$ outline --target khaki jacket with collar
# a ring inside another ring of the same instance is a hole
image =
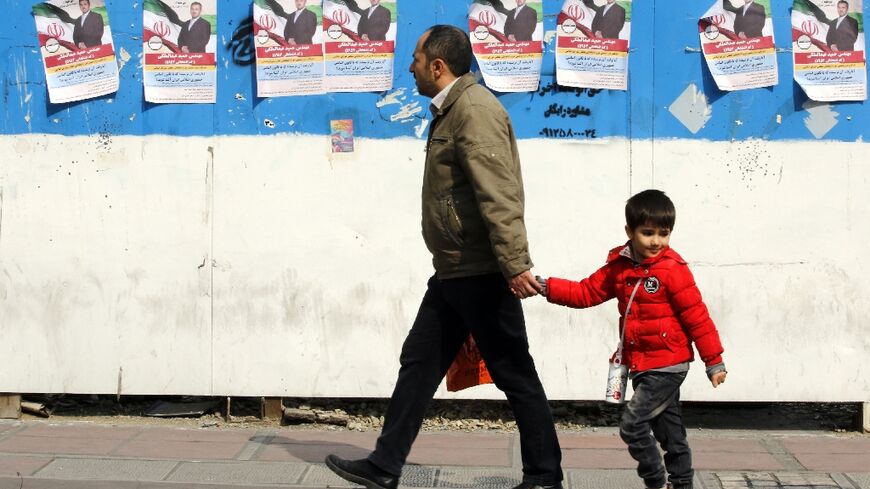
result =
[[[433,263],[438,279],[454,278],[500,272],[507,278],[531,269],[524,218],[524,192],[516,140],[509,116],[494,95],[478,83],[474,75],[469,73],[460,77],[451,89],[440,109],[432,108],[434,118],[430,128],[422,191],[422,228],[424,240],[433,257]]]

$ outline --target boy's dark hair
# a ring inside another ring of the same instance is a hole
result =
[[[664,192],[654,189],[649,189],[636,194],[626,201],[625,211],[626,223],[631,231],[643,225],[650,225],[673,230],[675,222],[675,209],[674,205]]]
[[[444,60],[453,75],[459,77],[469,72],[471,67],[472,53],[471,43],[466,32],[452,25],[434,25],[429,30],[429,35],[421,48],[426,57],[426,61],[430,62],[437,58]]]

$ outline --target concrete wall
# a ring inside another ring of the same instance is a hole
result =
[[[29,5],[15,5],[0,22],[0,71],[4,79],[0,121],[0,392],[329,396],[389,396],[398,366],[398,352],[432,271],[419,231],[419,193],[428,113],[406,69],[415,38],[432,22],[463,24],[466,2],[401,0],[395,86],[390,92],[256,100],[243,27],[251,9],[243,2],[219,0],[219,96],[215,106],[150,105],[142,101],[140,53],[141,3],[107,1],[121,67],[122,88],[115,96],[61,106],[48,104]],[[666,190],[677,204],[678,218],[672,244],[690,263],[724,341],[729,382],[714,392],[696,365],[685,388],[685,400],[870,400],[868,268],[861,254],[870,235],[870,147],[864,142],[870,117],[866,103],[811,105],[791,80],[787,5],[774,7],[781,83],[775,88],[725,94],[716,90],[697,51],[696,19],[708,6],[685,1],[657,9],[652,2],[636,2],[633,13],[630,91],[553,91],[552,44],[548,44],[541,92],[502,96],[520,135],[528,204],[527,223],[536,273],[581,278],[602,264],[607,250],[624,240],[622,206],[630,193],[652,186]],[[608,356],[617,341],[615,303],[577,312],[532,299],[525,302],[531,345],[549,396],[564,399],[601,399]],[[328,121],[354,118],[358,152],[337,158],[328,152]],[[588,107],[592,115],[571,120],[545,116],[552,104]],[[500,397],[493,387],[462,392],[463,397]],[[553,137],[553,128],[584,132],[581,140]],[[694,110],[673,108],[684,93]],[[562,2],[546,1],[545,13],[556,14]],[[544,29],[555,29],[550,14]]]

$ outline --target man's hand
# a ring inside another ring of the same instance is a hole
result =
[[[86,46],[84,42],[79,42],[78,44],[78,48],[83,50],[84,48],[85,50]]]
[[[532,297],[541,292],[541,287],[529,269],[526,271],[512,277],[507,281],[512,294],[521,299]]]
[[[836,52],[840,51],[837,45],[836,44],[832,44],[829,46],[832,51]]]
[[[189,53],[189,48],[186,46],[182,46],[181,49],[182,52],[185,53]]]
[[[712,375],[710,379],[713,386],[715,389],[719,385],[725,382],[725,379],[727,375],[727,371],[722,370]]]

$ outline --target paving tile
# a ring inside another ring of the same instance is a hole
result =
[[[692,455],[693,465],[696,469],[717,470],[734,470],[757,471],[767,470],[771,471],[784,469],[781,463],[772,455],[768,453],[755,453],[751,452],[745,453],[733,452],[697,451],[693,450]]]
[[[237,443],[245,443],[258,435],[256,431],[215,430],[207,429],[181,429],[152,428],[143,430],[135,437],[135,441],[177,441],[200,442]]]
[[[870,468],[870,451],[863,453],[794,453],[794,457],[806,468],[810,470],[820,470],[835,472],[839,472],[862,471]]]
[[[60,438],[99,439],[112,439],[117,440],[124,439],[128,439],[142,431],[140,427],[124,427],[83,424],[30,424],[18,434],[33,437],[48,437],[54,439]]]
[[[151,441],[141,441],[135,440],[126,443],[112,452],[113,455],[124,457],[134,457],[154,459],[174,459],[195,461],[200,460],[232,460],[239,454],[244,447],[244,443],[223,443],[155,440]]]
[[[688,440],[693,453],[702,452],[708,452],[721,453],[725,452],[744,453],[768,453],[768,450],[756,439],[736,439],[718,438],[714,439],[708,438],[697,438],[689,437]]]
[[[0,452],[13,453],[18,453],[84,455],[106,455],[125,442],[121,439],[75,438],[68,437],[50,438],[43,436],[25,436],[21,434],[17,434],[0,441]]]
[[[268,442],[271,444],[298,444],[303,443],[308,444],[312,443],[331,444],[344,444],[373,449],[379,433],[374,431],[368,432],[340,431],[317,432],[315,431],[294,431],[292,432],[279,432]]]
[[[856,483],[858,489],[870,489],[870,472],[866,472],[869,468],[865,468],[860,472],[850,472],[845,475],[852,481]]]
[[[617,434],[592,434],[570,433],[559,433],[558,437],[560,445],[563,449],[579,448],[577,449],[621,449],[626,450],[626,445]]]
[[[636,462],[632,459],[627,450],[623,447],[619,449],[565,449],[563,446],[562,453],[562,462],[563,468],[584,469],[628,469],[636,467]]]
[[[484,489],[503,489],[507,487],[512,487],[518,484],[522,476],[520,470],[491,468],[483,469],[461,469],[446,467],[442,467],[438,473],[435,487],[441,488]]]
[[[850,438],[840,438],[831,436],[829,437],[802,437],[786,438],[781,440],[782,445],[791,452],[796,453],[839,453],[866,454],[870,453],[870,437]]]
[[[298,484],[303,474],[307,468],[307,464],[272,463],[257,462],[190,462],[181,464],[175,472],[165,480],[177,482],[200,483],[242,484]]]
[[[440,446],[436,447],[418,446],[414,444],[408,458],[410,462],[425,465],[481,466],[486,467],[510,467],[512,463],[511,453],[507,447],[494,449],[488,448],[469,448],[465,446],[448,448]]]
[[[170,461],[139,460],[68,458],[57,458],[34,475],[43,478],[82,480],[152,481],[161,481],[176,466],[178,462]]]
[[[19,474],[26,476],[32,475],[35,471],[49,463],[52,459],[51,457],[41,456],[5,455],[0,456],[0,475],[6,475],[13,476]]]
[[[425,433],[417,437],[412,447],[443,448],[450,450],[454,449],[458,446],[465,448],[491,448],[509,448],[511,443],[512,433],[501,433],[497,434],[483,433],[476,433],[472,434],[462,433],[450,434],[452,433],[439,433],[435,434]]]
[[[344,444],[336,445],[323,444],[319,442],[316,444],[290,444],[268,445],[262,447],[252,459],[262,461],[304,462],[317,463],[322,463],[328,454],[335,454],[343,458],[356,459],[366,457],[372,450]]]
[[[579,489],[587,488],[606,489],[615,489],[638,488],[643,486],[642,481],[633,470],[598,470],[566,471],[566,480],[568,488]]]

